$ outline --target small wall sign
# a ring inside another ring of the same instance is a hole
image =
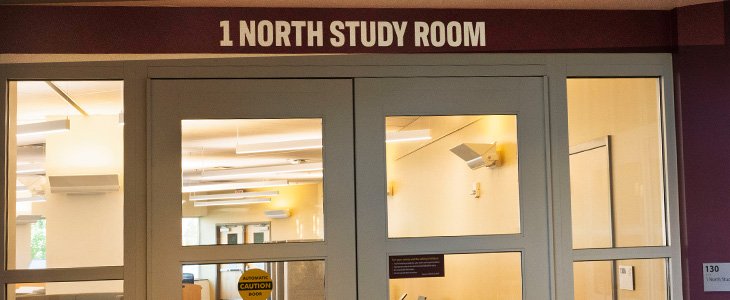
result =
[[[266,271],[259,269],[251,269],[244,272],[239,279],[238,284],[238,291],[243,300],[265,300],[270,296],[273,285],[271,277]]]
[[[445,271],[444,254],[436,254],[434,255],[414,255],[392,256],[389,257],[389,278],[392,279],[411,278],[434,277],[445,277]]]
[[[730,291],[730,263],[703,263],[704,283],[704,292],[726,292]]]

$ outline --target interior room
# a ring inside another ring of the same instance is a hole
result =
[[[8,193],[17,200],[9,202],[9,268],[20,269],[113,266],[123,265],[123,83],[119,81],[19,81],[10,83],[11,132],[8,181],[17,183]],[[324,203],[323,176],[338,176],[324,171],[323,140],[328,137],[322,126],[324,119],[240,119],[184,120],[180,123],[181,151],[181,242],[184,247],[273,243],[314,243],[326,241]],[[518,150],[519,115],[460,115],[456,116],[390,116],[385,119],[386,191],[389,239],[483,235],[512,235],[521,233]],[[666,246],[659,92],[657,78],[603,79],[568,79],[570,157],[573,216],[573,245],[575,249]],[[522,299],[522,264],[520,252],[466,253],[444,255],[445,277],[389,279],[390,299],[462,299],[471,295],[485,295],[479,299]],[[241,299],[235,283],[245,270],[262,269],[271,274],[275,287],[270,300],[324,299],[325,260],[239,262],[183,265],[183,299]],[[575,299],[667,299],[667,259],[606,260],[574,262]],[[41,299],[53,295],[85,295],[94,299],[120,299],[124,281],[106,281],[30,283],[9,285],[8,299]],[[635,109],[630,112],[622,109],[630,103]]]
[[[123,265],[123,184],[124,180],[123,157],[123,81],[10,81],[9,113],[11,129],[9,137],[8,182],[16,182],[8,190],[9,198],[16,201],[8,201],[8,267],[12,269],[42,269]],[[92,295],[98,299],[116,299],[123,291],[123,281],[94,281],[90,282],[64,282],[32,283],[9,285],[7,299],[44,299],[45,295],[60,295],[82,293]]]

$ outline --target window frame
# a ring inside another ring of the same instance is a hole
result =
[[[6,257],[7,241],[7,203],[4,196],[0,209],[3,244],[0,251],[0,300],[7,298],[7,284],[20,283],[119,280],[125,280],[124,291],[125,295],[133,295],[134,278],[144,275],[144,270],[135,269],[134,266],[144,262],[144,245],[139,245],[138,236],[145,233],[144,224],[146,220],[138,220],[133,217],[137,213],[144,213],[145,199],[145,184],[139,184],[140,180],[145,181],[145,166],[127,158],[139,156],[140,152],[144,153],[144,122],[139,120],[145,120],[144,111],[144,98],[133,97],[135,89],[140,89],[133,83],[141,81],[133,76],[135,68],[126,67],[122,62],[102,63],[23,64],[0,65],[0,93],[4,98],[4,104],[0,109],[0,113],[4,118],[1,126],[4,139],[2,144],[6,145],[8,130],[8,114],[9,81],[62,80],[116,80],[123,81],[125,119],[124,140],[124,171],[126,175],[124,183],[124,231],[123,235],[124,251],[123,265],[72,268],[26,269],[8,270]],[[0,163],[4,179],[7,169],[7,159],[3,159]],[[4,181],[0,188],[1,195],[7,195],[6,184]],[[8,148],[3,146],[3,155],[7,158]]]
[[[556,60],[564,63],[564,67],[556,69],[551,77],[551,121],[556,125],[552,127],[552,159],[554,176],[553,191],[555,198],[553,214],[554,224],[560,224],[560,228],[555,231],[556,271],[556,289],[565,297],[573,298],[573,261],[582,261],[667,258],[668,295],[670,300],[683,299],[683,283],[679,207],[679,193],[677,144],[673,76],[671,55],[653,55],[649,54],[633,55],[610,54],[608,55],[557,55]],[[567,110],[567,78],[624,78],[639,77],[650,77],[659,79],[660,113],[660,138],[662,142],[662,156],[666,241],[666,246],[629,247],[600,249],[572,249],[572,228],[571,215]]]
[[[125,121],[124,140],[125,169],[124,194],[124,266],[85,268],[33,270],[6,270],[5,258],[7,241],[5,200],[0,207],[3,245],[0,249],[0,300],[6,299],[6,283],[35,282],[109,280],[124,280],[125,297],[132,299],[145,299],[147,294],[148,192],[147,168],[148,146],[147,87],[151,79],[176,78],[330,78],[456,76],[546,76],[546,108],[548,121],[546,125],[548,174],[548,224],[550,248],[551,299],[573,299],[573,260],[644,258],[669,258],[668,270],[671,300],[683,299],[683,281],[680,235],[678,161],[672,62],[672,55],[668,53],[644,54],[424,54],[350,55],[295,57],[188,59],[106,62],[9,64],[0,65],[0,95],[8,97],[8,80],[123,80]],[[607,249],[572,250],[569,179],[566,80],[571,77],[658,77],[661,83],[665,205],[667,222],[667,246]],[[0,126],[7,139],[7,117]],[[7,104],[0,106],[0,114],[7,116]],[[0,169],[7,170],[7,160],[0,161]],[[0,193],[6,195],[6,182],[0,185]]]

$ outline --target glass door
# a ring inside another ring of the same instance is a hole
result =
[[[149,165],[151,170],[149,255],[148,294],[149,299],[304,299],[356,299],[356,283],[352,84],[352,80],[298,80],[236,79],[232,80],[153,80],[150,85],[151,109]]]
[[[550,255],[548,249],[548,226],[544,83],[542,77],[449,77],[445,78],[399,78],[359,79],[355,81],[358,261],[359,299],[421,300],[429,299],[550,299]]]

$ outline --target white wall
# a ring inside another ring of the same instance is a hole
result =
[[[107,266],[116,266],[123,265],[123,192],[121,191],[91,195],[70,195],[46,192],[47,202],[37,205],[38,212],[46,217],[47,227],[47,268]],[[46,152],[46,167],[48,175],[74,175],[119,174],[120,185],[123,181],[123,126],[118,123],[118,116],[107,116],[71,117],[71,131],[47,137]],[[91,283],[49,283],[46,288],[48,294],[106,292],[122,292],[123,285],[121,281]]]

